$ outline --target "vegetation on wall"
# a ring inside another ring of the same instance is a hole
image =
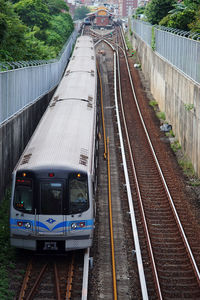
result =
[[[155,29],[153,25],[152,28],[152,35],[151,46],[153,51],[155,51],[156,47],[155,31]]]
[[[73,22],[71,17],[68,12],[68,7],[64,1],[65,0],[19,0],[21,1],[13,0],[12,2],[5,0],[0,0],[0,61],[12,61],[46,59],[50,59],[56,57],[73,30]]]

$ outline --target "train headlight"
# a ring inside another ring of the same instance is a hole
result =
[[[81,228],[85,227],[85,222],[80,222],[79,227],[80,225],[80,229]]]
[[[74,230],[77,228],[77,224],[76,223],[72,223],[71,225],[71,229]]]
[[[31,227],[31,223],[27,222],[24,224],[24,226],[26,229],[30,229]]]

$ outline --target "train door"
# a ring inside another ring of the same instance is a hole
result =
[[[49,237],[50,239],[56,237],[65,235],[66,229],[66,221],[63,212],[64,185],[64,181],[60,180],[50,180],[46,181],[40,181],[40,196],[39,207],[38,207],[35,215],[36,221],[36,230],[38,235],[43,235]]]

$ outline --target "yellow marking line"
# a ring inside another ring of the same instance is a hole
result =
[[[110,160],[109,143],[109,137],[107,137],[107,157],[108,175],[108,189],[109,207],[109,211],[110,227],[111,245],[112,264],[113,282],[113,292],[114,300],[117,300],[117,293],[116,276],[115,260],[114,245],[113,226],[112,219],[112,209],[111,192],[111,184],[110,167]]]
[[[105,128],[104,112],[103,105],[103,97],[102,82],[100,73],[98,63],[97,61],[97,70],[99,78],[100,83],[101,97],[101,106],[102,120],[103,128],[104,144],[104,159],[106,159],[107,153],[106,137]]]

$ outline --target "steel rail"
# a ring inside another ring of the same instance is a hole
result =
[[[128,200],[131,219],[133,237],[135,244],[136,256],[139,276],[142,295],[144,300],[148,299],[148,295],[144,270],[141,252],[140,248],[140,244],[139,240],[137,227],[135,215],[133,202],[129,178],[125,152],[123,138],[120,119],[119,112],[117,94],[117,79],[116,68],[117,70],[116,61],[116,55],[114,52],[114,77],[115,97],[115,101],[117,120],[118,128],[120,143],[122,158],[124,172],[126,185]],[[121,95],[121,88],[120,90],[120,97]],[[119,80],[119,86],[120,84],[120,78]],[[119,71],[119,66],[118,68],[118,73]]]
[[[72,259],[68,273],[67,285],[66,286],[65,300],[70,300],[71,298],[72,283],[74,271],[74,256],[73,254]]]
[[[138,102],[136,96],[130,72],[128,68],[129,73],[129,77],[131,82],[131,85],[136,101],[135,101],[140,118],[146,135],[148,141],[154,158],[156,165],[162,181],[164,187],[170,203],[171,208],[175,218],[178,228],[180,232],[187,251],[190,260],[196,276],[199,286],[200,284],[200,273],[195,260],[188,241],[177,212],[172,198],[166,182],[162,171],[157,158],[152,144],[149,135],[140,110]],[[128,63],[127,56],[126,59],[127,66],[129,66]]]
[[[44,273],[47,267],[47,264],[45,264],[41,270],[40,274],[38,276],[34,285],[26,298],[26,300],[28,300],[32,299],[35,292],[37,288]]]
[[[153,270],[153,273],[155,281],[156,288],[159,299],[162,299],[162,295],[158,277],[158,275],[157,271],[154,257],[148,228],[146,219],[142,202],[142,198],[141,196],[140,189],[138,181],[137,176],[135,165],[131,149],[130,140],[127,127],[126,124],[126,120],[124,111],[123,106],[121,91],[121,86],[120,88],[120,99],[122,111],[122,115],[123,117],[125,130],[128,146],[130,157],[132,170],[133,172],[134,178],[136,185],[136,189],[139,201],[140,211],[141,211],[144,227],[144,228],[147,240],[148,249],[150,257]],[[118,71],[120,67],[118,65]],[[119,61],[118,59],[118,63],[119,65]]]
[[[23,300],[25,295],[25,292],[27,288],[27,286],[29,279],[32,267],[32,260],[31,260],[28,265],[27,268],[25,276],[23,282],[20,292],[18,299],[19,300]]]
[[[61,300],[60,288],[59,283],[59,277],[56,263],[54,263],[54,270],[55,278],[56,288],[56,292],[57,300]]]
[[[146,281],[144,273],[144,269],[142,259],[139,240],[136,221],[135,216],[133,202],[131,191],[129,178],[127,165],[126,160],[124,147],[122,133],[119,114],[117,95],[117,77],[116,68],[117,70],[116,63],[116,51],[112,44],[106,40],[105,39],[101,39],[100,41],[96,43],[96,45],[101,41],[106,43],[110,46],[114,53],[114,87],[115,103],[117,119],[118,127],[120,142],[122,157],[124,171],[126,184],[127,193],[128,197],[129,207],[131,219],[132,228],[134,243],[135,241],[136,256],[140,281],[142,295],[143,299],[147,300],[148,298],[148,294],[146,285]],[[116,46],[118,46],[117,43]]]
[[[198,284],[200,285],[200,273],[195,260],[188,241],[177,212],[172,198],[166,182],[162,171],[155,153],[155,151],[152,144],[145,124],[140,110],[132,80],[129,67],[127,56],[126,56],[124,51],[123,50],[125,57],[130,80],[132,91],[134,96],[135,102],[138,112],[141,122],[151,149],[152,153],[154,159],[159,173],[161,178],[162,183],[166,192],[173,214],[184,243],[190,260],[197,279]]]
[[[114,239],[113,229],[112,214],[112,206],[111,187],[111,178],[110,165],[110,161],[109,142],[109,137],[107,137],[107,161],[108,179],[108,192],[109,210],[109,215],[110,233],[110,240],[111,248],[112,266],[112,270],[113,288],[113,296],[114,300],[117,300],[117,292],[116,275],[115,258]]]
[[[120,79],[119,79],[120,89],[120,103],[121,101],[122,114],[124,122],[126,136],[131,162],[132,169],[136,185],[136,189],[138,197],[140,209],[142,216],[144,227],[145,234],[147,239],[147,244],[151,262],[156,289],[158,296],[159,300],[163,299],[160,286],[157,270],[155,261],[150,237],[147,223],[141,196],[139,184],[137,177],[137,174],[134,161],[130,143],[130,140],[126,123],[125,113],[124,113],[121,89]],[[118,66],[119,78],[120,78],[120,74],[119,57],[118,55]],[[119,47],[122,51],[125,58],[126,60],[126,53],[123,48]],[[128,73],[130,74],[130,73],[129,66],[127,66]],[[129,76],[129,81],[130,79],[130,75]]]

